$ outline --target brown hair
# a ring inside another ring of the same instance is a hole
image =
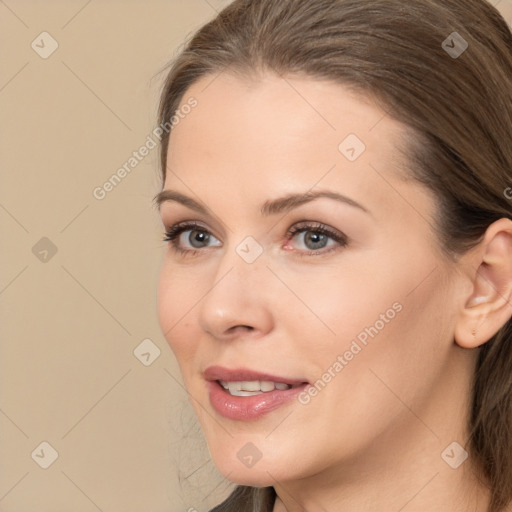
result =
[[[372,99],[393,117],[408,127],[410,135],[405,153],[410,175],[434,191],[439,207],[436,227],[442,247],[453,259],[480,241],[487,227],[500,217],[512,218],[512,204],[504,193],[512,184],[512,33],[499,12],[484,0],[286,0],[235,0],[195,34],[173,62],[161,96],[159,120],[162,124],[172,118],[189,86],[200,78],[227,70],[246,76],[266,71],[334,81]],[[512,319],[495,336],[480,348],[473,387],[469,429],[470,435],[467,447],[481,472],[481,477],[491,490],[490,512],[498,512],[512,501]],[[238,487],[214,512],[241,511],[260,512],[272,510],[275,494],[273,488]],[[469,45],[461,55],[449,55],[449,47],[454,47],[453,32],[457,32]],[[169,135],[167,131],[161,141],[161,172],[165,181]]]

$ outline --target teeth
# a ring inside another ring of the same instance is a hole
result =
[[[275,389],[275,385],[274,382],[268,381],[261,381],[260,383],[260,387],[261,391],[265,392],[272,391]]]
[[[259,391],[261,390],[259,381],[242,381],[244,382],[240,382],[241,386],[240,390],[249,391]]]
[[[231,395],[236,396],[240,396],[244,397],[257,395],[262,394],[264,393],[260,391],[241,391],[243,390],[237,391],[232,391],[230,388],[229,392]]]
[[[242,383],[240,382],[229,382],[228,385],[230,392],[238,391],[242,390]]]
[[[219,380],[224,389],[228,390],[231,395],[238,396],[251,396],[271,391],[275,389],[280,390],[290,389],[292,386],[288,384],[268,381],[227,381]]]

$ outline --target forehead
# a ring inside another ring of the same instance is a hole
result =
[[[366,98],[339,84],[305,77],[280,77],[270,74],[252,78],[243,78],[227,73],[204,77],[189,88],[182,99],[181,106],[194,97],[198,104],[173,129],[169,142],[168,171],[165,187],[183,190],[184,182],[206,200],[210,196],[236,191],[242,198],[269,199],[269,191],[286,188],[286,192],[305,191],[315,186],[332,187],[340,192],[376,200],[390,196],[382,176],[392,177],[403,165],[403,160],[396,147],[404,133],[403,125],[387,116],[385,112]]]
[[[182,99],[180,108],[193,96],[199,104],[184,121],[174,128],[171,137],[171,148],[177,139],[199,137],[200,146],[212,145],[223,147],[228,134],[254,151],[256,143],[261,150],[268,150],[278,143],[283,151],[293,145],[308,149],[308,139],[313,143],[320,138],[328,144],[335,143],[348,133],[357,132],[359,137],[373,146],[384,147],[389,140],[382,140],[382,132],[387,131],[390,140],[395,132],[399,132],[402,125],[386,116],[385,112],[368,100],[366,96],[359,95],[342,85],[309,77],[280,77],[273,74],[242,77],[227,72],[219,75],[208,75],[191,85]],[[380,129],[371,134],[378,124]]]

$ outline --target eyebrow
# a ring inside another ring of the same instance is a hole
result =
[[[286,212],[319,198],[327,198],[335,200],[361,210],[366,213],[370,213],[368,209],[356,201],[342,194],[328,190],[320,190],[315,192],[309,191],[302,193],[289,194],[281,198],[266,201],[262,206],[260,211],[263,216],[267,216],[274,215]],[[162,191],[155,196],[153,201],[159,210],[161,205],[166,202],[177,202],[204,215],[208,215],[208,209],[199,202],[194,199],[179,192],[169,189]]]

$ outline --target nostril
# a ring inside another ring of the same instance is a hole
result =
[[[230,332],[235,332],[239,329],[247,330],[251,331],[254,330],[254,327],[246,325],[236,325],[238,326],[234,326],[229,329]]]

